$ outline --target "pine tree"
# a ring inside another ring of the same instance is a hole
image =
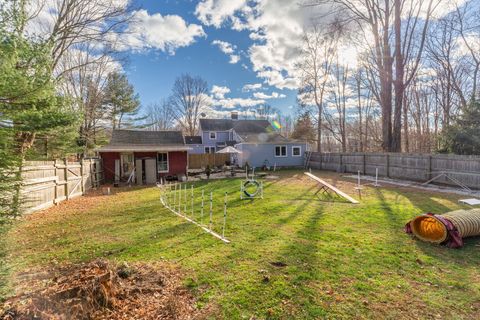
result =
[[[306,113],[301,114],[297,120],[294,126],[294,130],[291,136],[292,139],[307,141],[309,143],[313,143],[316,138],[316,132],[311,119],[309,112],[304,112]]]
[[[0,189],[6,190],[2,195],[0,208],[3,212],[17,214],[20,208],[20,185],[22,164],[28,152],[34,144],[37,136],[71,124],[76,120],[66,107],[66,98],[57,95],[52,75],[51,44],[28,38],[24,34],[26,5],[24,1],[20,1],[14,6],[1,7],[0,39],[0,143],[2,150],[0,165],[0,171],[2,176]]]
[[[444,141],[445,151],[457,154],[466,155],[480,155],[480,101],[472,100],[471,102],[454,121],[453,125],[446,129],[443,139]]]
[[[140,105],[139,96],[135,92],[133,86],[128,81],[126,75],[117,72],[109,73],[107,85],[105,92],[105,101],[113,129],[119,129],[123,126],[132,126],[133,122],[141,119],[132,118],[138,113]]]

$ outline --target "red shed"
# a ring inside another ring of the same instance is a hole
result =
[[[154,131],[132,130],[113,130],[111,140],[109,144],[98,149],[99,154],[103,161],[105,180],[112,182],[128,181],[140,184],[154,184],[163,177],[168,178],[179,178],[187,175],[188,165],[188,158],[187,151],[190,149],[185,144],[184,138],[181,131]]]

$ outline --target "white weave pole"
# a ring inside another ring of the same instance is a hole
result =
[[[163,206],[168,209],[176,215],[197,226],[204,230],[207,233],[226,243],[232,242],[225,237],[226,219],[226,209],[224,209],[224,219],[223,234],[216,233],[212,230],[213,222],[213,191],[210,194],[210,226],[203,225],[192,218],[186,216],[186,214],[182,214],[181,212],[177,212],[174,208],[169,207],[166,205],[166,201],[164,197],[160,197],[160,200]],[[177,189],[179,193],[179,207],[181,210],[181,195],[184,191],[181,186]],[[161,192],[166,191],[161,188],[160,189]],[[226,208],[226,201],[223,206]],[[186,198],[185,201],[189,201]]]
[[[176,207],[176,199],[177,201],[176,196],[177,189],[177,185],[176,182],[174,186],[173,197],[173,208],[175,211]]]
[[[182,204],[181,206],[182,198],[182,186],[180,183],[178,190],[178,200],[179,198],[178,207],[178,211],[181,215],[182,211],[181,212]]]
[[[209,222],[209,228],[211,232],[212,229],[212,222],[213,206],[213,192],[211,192],[210,195],[210,212],[209,217],[210,215]]]
[[[192,184],[191,186],[191,215],[193,219],[194,216],[194,188]]]
[[[375,181],[374,186],[376,187],[380,187],[380,185],[378,183],[378,167],[376,168]]]
[[[202,193],[201,208],[201,217],[200,221],[202,224],[204,212],[204,191],[202,188]]]
[[[188,202],[187,197],[187,186],[185,183],[184,194],[184,215],[187,216],[187,200]]]
[[[225,193],[224,204],[224,216],[223,223],[222,234],[222,238],[225,239],[225,228],[226,224],[227,210],[227,199],[228,195],[226,191]]]

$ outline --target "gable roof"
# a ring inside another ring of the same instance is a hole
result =
[[[185,143],[188,144],[202,144],[202,137],[200,136],[185,136]]]
[[[115,152],[138,151],[184,151],[189,149],[185,144],[183,136],[181,131],[155,131],[133,130],[112,130],[112,137],[108,145],[101,147],[96,151],[105,152]]]
[[[253,133],[272,132],[274,131],[268,120],[243,120],[221,119],[200,119],[200,128],[204,131],[221,131],[236,130],[237,134],[241,135],[245,133]]]

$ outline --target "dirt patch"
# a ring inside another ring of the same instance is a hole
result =
[[[20,294],[7,300],[0,309],[0,319],[8,320],[13,319],[47,319],[51,320],[64,319],[204,319],[209,308],[201,310],[196,308],[194,298],[181,282],[181,276],[174,267],[161,264],[135,264],[130,266],[126,264],[114,265],[104,260],[97,260],[89,263],[56,267],[51,271],[32,271],[18,275],[20,286],[19,290]]]

